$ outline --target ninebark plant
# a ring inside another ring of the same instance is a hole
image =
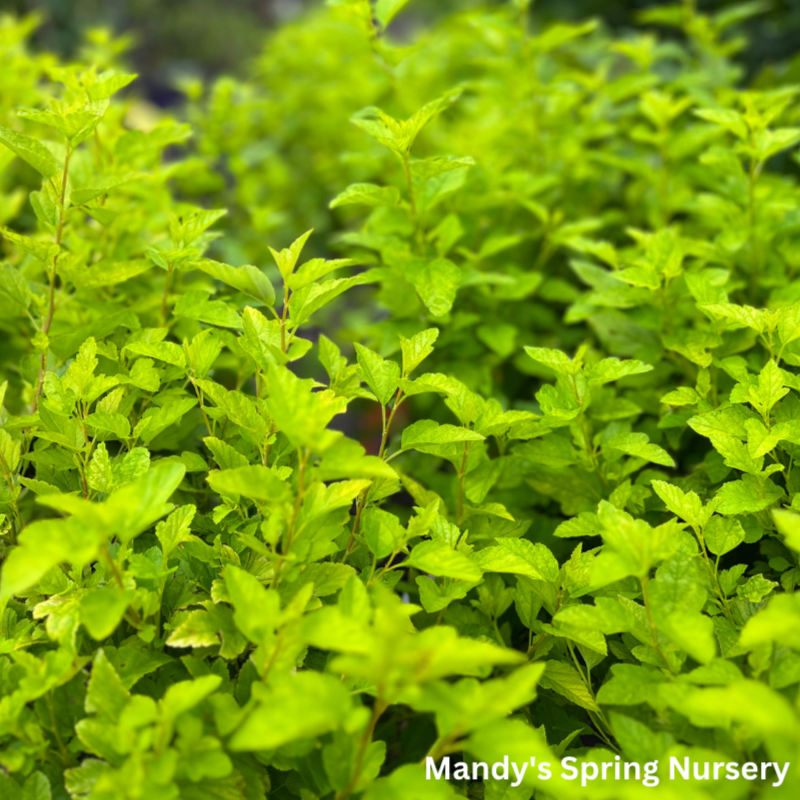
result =
[[[651,34],[615,42],[591,24],[532,28],[525,0],[453,17],[411,51],[391,46],[386,30],[405,2],[348,0],[309,22],[302,52],[309,58],[338,31],[349,30],[352,61],[315,100],[300,78],[278,99],[225,79],[189,112],[199,135],[185,123],[142,113],[112,41],[95,32],[92,68],[61,65],[24,48],[31,21],[2,23],[0,134],[0,370],[0,794],[13,798],[416,799],[658,796],[674,788],[541,781],[532,769],[516,789],[501,780],[426,782],[424,760],[449,755],[468,761],[595,760],[793,761],[798,748],[800,487],[800,325],[798,189],[788,156],[799,141],[795,88],[765,75],[754,89],[740,90],[726,29],[756,6],[708,18],[689,4],[652,11],[647,22],[682,27],[686,44],[661,43]],[[246,89],[235,158],[224,172],[226,108]],[[271,44],[272,66],[298,64],[298,29],[292,26]],[[331,96],[348,133],[323,136]],[[287,207],[270,209],[257,194],[261,179]],[[800,790],[800,766],[791,765],[785,792]],[[288,131],[296,131],[306,159],[288,151]],[[697,782],[695,797],[716,797],[717,786]],[[321,221],[321,233],[302,232],[309,214]]]

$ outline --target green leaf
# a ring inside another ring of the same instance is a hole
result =
[[[329,205],[330,208],[336,208],[344,205],[359,204],[375,207],[382,206],[394,207],[400,203],[400,193],[397,188],[390,186],[380,186],[368,183],[359,183],[351,185],[332,200]]]
[[[161,546],[163,554],[163,564],[167,564],[172,553],[177,546],[191,537],[190,526],[196,514],[196,507],[192,505],[185,505],[178,508],[169,515],[166,520],[159,522],[156,527],[156,535]]]
[[[357,265],[356,261],[352,259],[340,259],[328,260],[320,258],[316,258],[304,263],[288,280],[288,284],[293,291],[299,290],[317,281],[326,275],[339,269]]]
[[[402,546],[407,538],[407,533],[395,515],[378,508],[370,507],[363,512],[362,519],[363,533],[369,550],[378,558],[384,558]]]
[[[349,691],[339,678],[311,671],[302,671],[257,694],[258,704],[235,733],[230,742],[230,747],[234,752],[270,750],[298,740],[317,736],[336,729],[345,722],[351,711],[351,700]]]
[[[241,495],[264,502],[278,503],[287,498],[289,493],[289,486],[271,469],[258,465],[249,465],[231,469],[210,472],[207,478],[208,483],[215,491],[233,495]]]
[[[715,516],[709,520],[704,532],[704,540],[710,552],[718,556],[722,556],[734,549],[745,540],[745,532],[739,520],[734,518],[727,518]]]
[[[608,358],[602,360],[585,371],[590,386],[598,386],[633,375],[646,373],[653,370],[652,366],[636,360],[621,361],[615,358]]]
[[[442,258],[431,261],[410,261],[405,268],[405,276],[417,292],[433,317],[442,317],[451,310],[456,297],[457,290],[461,284],[462,276],[461,270],[449,260]]]
[[[609,439],[604,445],[609,448],[655,463],[674,468],[675,463],[669,454],[662,448],[649,442],[647,435],[643,433],[622,433]]]
[[[362,377],[374,394],[380,404],[384,406],[388,405],[397,388],[400,377],[400,367],[396,362],[382,357],[368,348],[356,343],[355,348]]]
[[[425,452],[424,448],[431,446],[464,442],[465,443],[483,441],[485,437],[473,431],[448,424],[441,425],[431,420],[421,420],[404,429],[402,437],[402,450],[416,449]]]
[[[373,277],[365,273],[349,278],[335,279],[317,283],[313,283],[302,288],[292,294],[289,303],[290,314],[293,323],[298,326],[308,320],[315,312],[352,287],[371,282]]]
[[[80,617],[90,636],[97,641],[101,641],[107,638],[115,631],[136,594],[132,591],[121,591],[115,587],[108,587],[91,591],[80,600]]]
[[[402,378],[407,378],[416,368],[421,363],[433,352],[433,346],[439,335],[439,328],[431,328],[415,334],[410,340],[400,335],[402,358]]]
[[[122,682],[103,650],[99,649],[94,656],[85,703],[87,713],[96,714],[109,720],[116,721],[130,698],[130,694]]]
[[[496,544],[475,553],[473,558],[483,572],[492,572],[507,573],[525,576],[535,580],[554,581],[558,579],[558,564],[550,551],[540,543],[533,543],[526,539],[503,538],[496,540]]]
[[[309,382],[301,380],[284,367],[269,365],[267,373],[270,395],[266,401],[268,410],[279,430],[285,434],[295,447],[304,446],[314,448],[319,451],[324,451],[338,438],[334,431],[325,430],[333,417],[344,412],[347,405],[346,399],[337,397],[331,390],[313,392]]]
[[[717,498],[720,502],[718,509],[719,513],[727,515],[733,515],[745,513],[756,513],[768,508],[785,494],[783,490],[766,478],[760,478],[750,475],[744,475],[741,480],[726,483],[717,491]]]
[[[190,263],[192,267],[200,270],[220,281],[247,294],[268,306],[273,306],[275,302],[275,292],[269,280],[256,266],[246,265],[236,268],[226,264],[206,259],[201,259]]]
[[[34,587],[56,564],[65,563],[82,566],[97,558],[100,541],[100,535],[76,518],[65,520],[42,520],[29,524],[19,536],[19,545],[5,557],[0,576],[0,599],[21,595]]]
[[[420,542],[412,550],[410,555],[404,563],[432,575],[451,578],[464,581],[473,582],[480,580],[483,571],[475,563],[462,553],[455,550],[442,541],[433,540]]]
[[[279,252],[269,248],[283,278],[285,283],[294,270],[295,266],[305,244],[313,231],[309,230],[293,242],[289,248],[285,248]]]
[[[0,142],[33,167],[46,178],[54,178],[62,168],[50,151],[37,141],[25,135],[0,126]]]
[[[543,688],[553,690],[571,702],[589,711],[599,712],[600,708],[590,693],[575,667],[567,663],[556,661],[545,661],[545,672],[540,679],[539,685]]]

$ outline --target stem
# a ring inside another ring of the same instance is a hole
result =
[[[289,552],[293,541],[296,522],[304,496],[305,473],[310,454],[308,450],[298,451],[299,466],[300,464],[298,490],[289,525],[287,534],[286,543],[278,565],[275,571],[275,584],[276,588],[280,584],[282,567]]]
[[[67,139],[64,165],[60,193],[59,214],[55,240],[55,244],[60,248],[65,220],[65,200],[68,174],[71,151]],[[58,255],[57,253],[54,258],[52,270],[49,275],[48,312],[42,331],[45,335],[49,334],[55,311],[55,290]],[[31,413],[36,413],[38,402],[43,386],[44,377],[46,373],[47,351],[42,353],[40,360],[40,369]]]
[[[290,294],[289,286],[285,284],[284,287],[284,298],[281,319],[281,349],[284,354],[287,350],[286,333],[286,322],[288,314]]]
[[[640,579],[643,601],[645,607],[648,623],[653,639],[652,645],[666,666],[671,674],[673,671],[667,658],[660,646],[658,639],[658,632],[653,618],[650,604],[648,591],[649,577],[646,576]]]
[[[463,450],[463,455],[460,469],[458,475],[458,489],[457,512],[457,520],[456,524],[460,527],[463,514],[464,479],[468,455],[468,444],[465,440]]]
[[[391,411],[387,420],[385,414],[385,407],[382,405],[383,425],[382,437],[378,457],[385,458],[385,452],[388,441],[388,435],[394,418],[403,394],[403,390],[398,388]],[[367,490],[360,495],[357,501],[354,522],[343,558],[341,563],[345,564],[353,548],[354,538],[359,526],[364,504],[366,498]]]
[[[364,734],[360,740],[353,777],[344,790],[336,794],[335,800],[343,800],[351,794],[359,779],[363,764],[366,749],[372,738],[377,723],[380,717],[386,709],[388,704],[376,699],[369,724]]]
[[[167,313],[168,295],[172,276],[174,269],[174,262],[168,265],[167,275],[166,275],[161,305],[161,326],[163,327],[166,325]]]
[[[409,199],[415,238],[419,254],[422,255],[424,251],[424,240],[422,236],[422,231],[420,223],[420,218],[414,190],[412,177],[410,172],[409,153],[405,152],[403,156],[403,168],[409,195]]]
[[[205,410],[204,406],[202,393],[194,380],[192,380],[192,384],[194,387],[199,403],[199,407],[205,423],[209,436],[214,436],[210,422]]]
[[[58,729],[52,698],[52,691],[48,691],[45,695],[46,703],[48,707],[49,714],[53,732],[59,749],[61,759],[65,767],[71,766],[71,760],[62,738]]]
[[[18,497],[15,491],[13,480],[2,452],[0,452],[0,466],[4,474],[4,477],[11,493],[13,500],[13,508],[16,519],[16,525],[17,529],[16,533],[13,537],[13,542],[16,543],[16,537],[23,527],[23,523],[19,512],[18,503]]]
[[[111,570],[115,581],[120,591],[124,592],[125,588],[122,575],[108,547],[108,543],[106,541],[101,547],[100,552]],[[135,609],[129,606],[128,610],[132,621],[135,627],[141,627],[142,621]]]

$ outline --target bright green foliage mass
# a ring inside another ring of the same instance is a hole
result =
[[[426,782],[424,759],[551,761],[567,755],[594,762],[666,760],[793,762],[777,798],[800,793],[800,464],[800,222],[794,150],[800,141],[799,89],[773,69],[744,88],[732,26],[761,7],[752,3],[711,18],[687,3],[647,12],[640,31],[613,40],[599,22],[540,26],[522,0],[466,11],[397,44],[391,36],[404,0],[335,0],[276,32],[249,80],[186,85],[188,122],[161,115],[139,99],[120,44],[95,31],[78,66],[31,52],[26,42],[37,20],[0,20],[0,764],[0,797],[27,800],[346,800],[406,800],[652,797],[739,798],[773,792],[767,781],[579,785],[529,772],[517,788],[501,780]]]

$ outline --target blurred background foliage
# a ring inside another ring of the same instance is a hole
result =
[[[32,40],[39,48],[70,58],[78,55],[86,29],[105,26],[117,33],[132,36],[131,62],[141,77],[139,91],[146,90],[150,98],[160,105],[169,105],[179,100],[173,81],[188,75],[207,79],[226,72],[242,76],[264,47],[264,33],[324,4],[319,0],[139,0],[0,0],[0,9],[20,15],[38,11],[46,19]],[[789,59],[796,53],[800,32],[800,4],[794,0],[758,0],[751,5],[764,7],[761,13],[747,20],[741,27],[750,44],[743,61],[752,76],[769,66]],[[636,25],[641,12],[664,3],[654,0],[535,0],[531,12],[542,20],[578,21],[594,16],[619,33]],[[473,0],[413,0],[393,33],[401,36],[431,24],[454,12],[485,4]],[[740,4],[729,0],[696,0],[699,11],[712,14]],[[800,75],[800,61],[782,66]]]

